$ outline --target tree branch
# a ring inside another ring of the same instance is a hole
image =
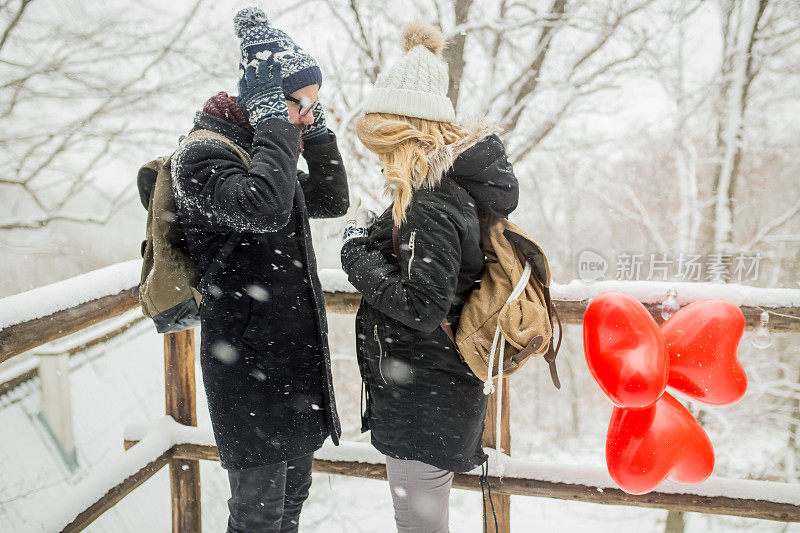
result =
[[[800,199],[795,204],[782,214],[775,218],[767,224],[761,227],[754,237],[744,245],[744,249],[751,249],[764,240],[770,233],[793,219],[800,211]]]
[[[8,25],[5,29],[0,40],[0,49],[1,51],[6,42],[12,31],[17,25],[21,19],[26,9],[33,0],[21,0],[20,7],[10,21]]]
[[[542,67],[548,54],[557,22],[562,20],[565,12],[566,0],[554,0],[549,12],[549,24],[544,25],[535,48],[537,52],[531,62],[511,85],[511,88],[520,84],[514,94],[510,108],[513,113],[510,117],[506,117],[504,121],[507,125],[507,129],[511,130],[515,128],[524,109],[520,104],[527,96],[535,91],[539,83]]]

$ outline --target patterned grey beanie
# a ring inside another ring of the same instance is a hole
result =
[[[320,68],[312,56],[301,48],[284,32],[269,25],[268,18],[264,11],[257,7],[248,7],[239,11],[234,18],[234,26],[236,35],[241,39],[241,57],[239,67],[240,78],[244,75],[244,68],[255,60],[266,59],[272,55],[282,64],[283,90],[284,94],[288,95],[304,87],[314,84],[322,85],[322,76]]]

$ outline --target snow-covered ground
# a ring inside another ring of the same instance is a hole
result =
[[[70,377],[79,468],[73,475],[66,469],[36,416],[41,406],[37,381],[31,381],[0,398],[0,427],[4,428],[0,454],[0,532],[51,531],[52,516],[76,484],[103,465],[120,461],[124,428],[132,424],[147,423],[163,416],[163,343],[145,321],[113,341],[72,358]],[[547,424],[548,415],[542,407],[552,401],[570,402],[569,388],[556,397],[546,388],[529,397],[540,384],[547,384],[544,370],[533,363],[522,377],[515,377],[512,394],[515,416],[513,428],[515,457],[597,467],[602,465],[602,417],[584,416],[586,439],[565,439],[557,446],[553,446],[554,424]],[[385,482],[315,474],[311,495],[302,515],[302,532],[391,532],[393,524],[390,496]],[[621,533],[662,530],[666,511],[607,506],[525,497],[512,498],[512,526],[514,531],[588,531]],[[165,468],[91,525],[89,532],[170,531],[169,478]],[[358,371],[345,340],[350,336],[352,317],[331,317],[338,355],[333,358],[336,387],[347,440],[366,442],[365,436],[358,433]],[[225,474],[218,464],[205,462],[201,465],[204,530],[223,531],[226,523],[228,488]],[[800,532],[800,525],[691,514],[688,518],[688,532],[727,531]],[[456,532],[481,532],[481,493],[455,490],[451,498],[451,531]],[[755,440],[759,454],[749,454],[753,465],[776,444]],[[199,426],[209,426],[202,388],[198,396]],[[11,374],[14,366],[28,368],[25,358],[0,365],[0,373]],[[739,434],[740,448],[755,449]],[[536,405],[524,405],[540,395]],[[735,462],[743,461],[747,454],[742,452]]]

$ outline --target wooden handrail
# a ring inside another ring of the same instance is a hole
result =
[[[641,496],[633,496],[612,487],[599,492],[587,486],[537,479],[506,477],[492,480],[493,492],[497,494],[500,507],[498,523],[502,532],[510,532],[510,494],[531,495],[615,505],[623,505],[749,517],[783,521],[800,521],[800,506],[775,502],[717,496],[711,497],[656,492]],[[219,459],[215,447],[187,443],[175,445],[135,474],[122,481],[77,517],[64,531],[79,531],[166,464],[170,465],[173,500],[173,531],[200,532],[199,459]],[[65,308],[63,298],[49,308],[55,311],[38,318],[22,319],[17,323],[0,322],[0,363],[14,356],[135,308],[139,305],[135,287],[129,287],[114,293],[104,284],[105,293],[87,301]],[[185,424],[196,424],[192,331],[165,336],[165,353],[167,413]],[[789,297],[779,300],[792,305],[784,306],[758,305],[753,293],[761,294],[758,289],[747,288],[749,297],[740,299],[752,305],[741,306],[748,330],[757,327],[763,310],[770,313],[770,329],[774,332],[800,332],[800,291],[790,291]],[[385,480],[385,466],[345,461],[320,460],[315,462],[315,471]],[[554,291],[554,306],[564,324],[580,324],[589,299],[560,299]],[[327,310],[332,313],[354,314],[361,299],[356,292],[339,291],[325,293]],[[454,481],[455,488],[480,490],[476,475],[457,474]],[[500,440],[505,450],[510,448],[509,410],[504,408],[501,417],[503,424]],[[493,434],[495,413],[488,410],[486,444],[494,445],[497,439]],[[661,322],[659,305],[651,302],[644,305],[657,322]],[[563,286],[565,296],[587,295]],[[11,305],[8,298],[0,301],[0,310]],[[639,293],[654,290],[652,283]],[[127,264],[125,276],[129,276],[132,264]],[[605,285],[597,284],[593,290],[604,290]],[[694,291],[694,298],[706,297]],[[55,290],[60,284],[54,284],[50,289]],[[607,289],[620,289],[610,284]],[[134,443],[126,441],[126,449]],[[13,298],[25,297],[24,293]],[[764,301],[776,301],[765,297]],[[507,397],[504,405],[509,406]]]
[[[543,479],[516,477],[489,477],[493,494],[531,496],[609,505],[630,506],[669,510],[676,510],[787,522],[800,522],[800,506],[773,501],[722,496],[708,496],[654,491],[643,495],[633,495],[616,488],[604,488],[600,491],[595,487],[574,483],[556,482]],[[338,461],[315,459],[314,472],[382,480],[387,480],[385,465],[353,461]],[[190,443],[175,444],[171,450],[171,459],[219,461],[217,446]],[[454,488],[481,491],[478,476],[474,474],[455,474],[453,484]],[[133,447],[138,441],[125,441],[125,450]]]
[[[113,295],[104,296],[46,316],[14,324],[0,330],[0,363],[12,357],[138,307],[139,303],[135,293],[136,288],[132,287]],[[762,309],[770,313],[770,330],[775,333],[800,333],[800,307],[740,306],[745,316],[747,329],[751,330],[759,326]],[[354,314],[357,310],[360,300],[360,295],[356,293],[339,291],[325,293],[327,312],[338,314]],[[589,301],[552,300],[556,311],[564,324],[580,324]],[[658,323],[662,322],[659,304],[643,304]]]
[[[159,456],[132,475],[122,480],[82,512],[62,530],[62,533],[76,533],[82,531],[103,514],[117,504],[127,495],[168,464],[173,454],[171,449]]]
[[[95,324],[122,314],[139,306],[139,302],[135,292],[136,288],[132,287],[116,294],[94,299],[40,318],[33,319],[10,326],[0,330],[0,363],[14,356],[79,331]]]

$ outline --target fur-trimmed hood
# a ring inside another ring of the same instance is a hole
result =
[[[503,143],[497,135],[495,127],[482,121],[468,128],[469,134],[458,142],[436,150],[428,156],[428,174],[421,185],[434,189],[446,175],[467,190],[480,209],[496,216],[507,217],[517,206],[519,194],[519,187],[511,164],[508,160]]]

